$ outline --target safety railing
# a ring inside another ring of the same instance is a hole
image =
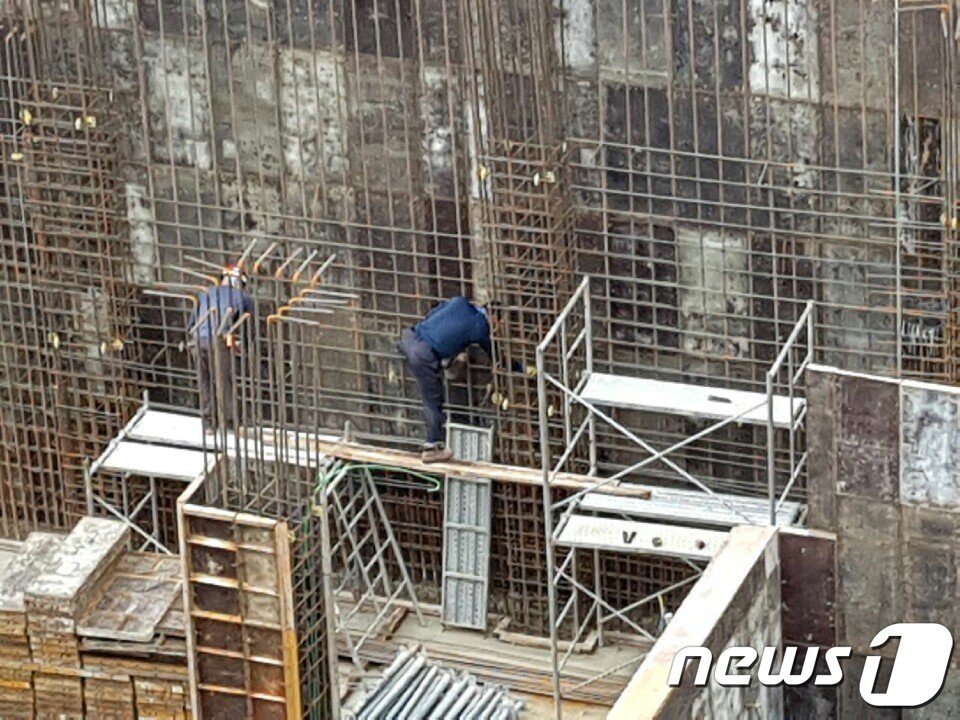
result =
[[[800,382],[807,367],[813,362],[815,349],[814,325],[815,321],[815,304],[811,299],[808,303],[766,376],[767,410],[767,457],[768,487],[770,506],[770,525],[776,525],[778,512],[806,468],[808,454],[804,445],[801,445],[801,433],[805,428],[807,404],[796,395]],[[782,491],[777,495],[776,478],[776,456],[777,448],[774,415],[775,389],[778,384],[778,379],[785,369],[786,373],[784,383],[790,421],[787,429],[788,443],[788,478]]]

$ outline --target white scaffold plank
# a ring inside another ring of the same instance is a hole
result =
[[[235,457],[239,454],[250,459],[260,459],[267,463],[280,461],[305,467],[317,467],[323,458],[317,454],[296,450],[297,444],[295,440],[299,439],[306,448],[309,438],[328,438],[287,431],[288,446],[279,448],[274,444],[272,431],[264,432],[264,441],[259,440],[257,431],[241,429],[240,437],[230,431],[223,434],[219,431],[210,435],[204,435],[201,420],[198,416],[148,408],[130,428],[126,437],[132,440],[197,449],[215,450],[224,445],[224,437],[228,457]]]
[[[595,549],[658,555],[709,561],[719,550],[728,537],[728,533],[717,531],[580,515],[571,515],[563,527],[557,539],[559,545],[574,548]]]
[[[203,448],[206,442],[207,447],[212,448],[215,441],[213,437],[205,438],[200,417],[192,415],[157,410],[148,408],[130,429],[128,436],[131,440],[178,445],[194,448]]]
[[[592,373],[580,394],[585,401],[596,405],[717,420],[723,420],[742,414],[736,422],[763,425],[767,423],[767,397],[765,393],[751,392],[600,373]],[[788,428],[804,407],[805,401],[800,398],[793,398],[792,413],[790,397],[773,396],[773,419],[775,427]]]
[[[214,454],[188,448],[167,447],[124,440],[119,442],[106,452],[99,466],[100,471],[106,470],[150,477],[190,482],[213,467],[216,461]]]
[[[746,524],[767,525],[769,520],[769,499],[764,499],[717,493],[712,496],[702,491],[651,487],[649,500],[591,492],[584,495],[579,505],[582,511],[627,515],[633,517],[681,522],[727,528]],[[800,516],[803,504],[786,500],[777,511],[777,524],[783,526],[795,525]]]

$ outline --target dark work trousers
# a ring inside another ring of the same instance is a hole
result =
[[[406,358],[407,365],[418,384],[423,405],[427,431],[427,443],[437,443],[445,441],[444,429],[445,421],[443,409],[444,397],[444,389],[440,359],[427,343],[418,338],[411,328],[403,330],[398,348]]]
[[[233,351],[218,341],[218,347],[208,346],[201,344],[196,345],[194,349],[196,361],[200,377],[200,393],[201,413],[210,428],[218,428],[218,422],[231,429],[236,429],[235,406],[235,372]]]

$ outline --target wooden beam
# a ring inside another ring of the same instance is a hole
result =
[[[487,478],[498,481],[535,486],[543,486],[543,470],[491,463],[455,461],[428,464],[421,461],[419,454],[323,437],[308,437],[301,435],[286,442],[291,453],[306,450],[311,454],[315,451],[320,455],[358,462],[387,465],[421,473],[466,478]],[[551,482],[551,486],[577,491],[595,486],[602,478],[570,473],[558,473]],[[651,489],[645,486],[616,481],[599,488],[597,492],[616,495],[646,498],[651,497]],[[262,436],[265,441],[271,440],[272,432],[264,429]]]

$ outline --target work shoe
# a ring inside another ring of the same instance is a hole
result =
[[[424,445],[421,454],[421,461],[424,463],[437,463],[446,461],[451,459],[453,455],[452,450],[444,447],[443,443],[429,443]]]

